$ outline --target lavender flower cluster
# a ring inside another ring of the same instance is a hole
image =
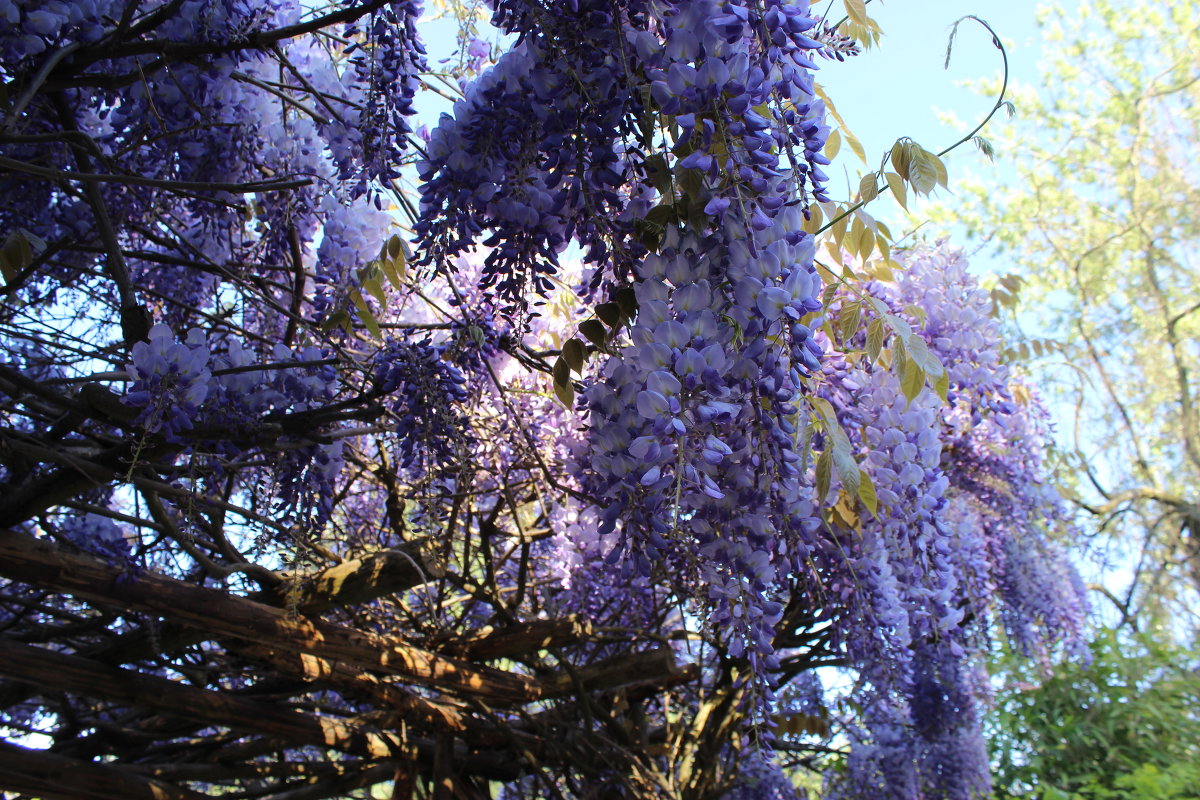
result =
[[[583,244],[597,283],[633,280],[638,311],[628,330],[629,342],[584,396],[591,415],[591,451],[578,463],[580,483],[602,503],[600,535],[617,534],[606,556],[648,576],[665,559],[679,559],[687,566],[677,577],[711,612],[714,626],[729,625],[733,653],[751,658],[765,677],[774,663],[770,641],[782,607],[773,596],[778,567],[794,558],[812,509],[795,434],[801,411],[796,402],[821,352],[802,318],[819,310],[811,238],[801,232],[800,209],[812,193],[822,200],[823,108],[813,92],[809,53],[823,46],[804,34],[816,24],[802,3],[696,2],[684,3],[604,2],[544,3],[509,0],[495,3],[494,24],[520,36],[519,43],[478,80],[433,133],[421,172],[424,185],[418,236],[425,264],[437,265],[480,242],[490,246],[483,279],[516,306],[530,287],[546,291],[560,252],[571,238]],[[668,212],[652,252],[631,235],[646,224],[655,197]],[[642,125],[658,114],[672,121],[674,142],[658,139]]]
[[[425,341],[413,342],[394,339],[376,355],[373,376],[376,390],[391,397],[402,467],[429,474],[436,473],[438,466],[457,463],[462,450],[468,443],[469,423],[458,405],[468,400],[467,379],[457,367],[444,357],[447,345]]]
[[[0,174],[0,189],[10,200],[0,210],[0,229],[25,230],[47,244],[55,256],[36,277],[68,281],[95,263],[97,213],[119,221],[133,276],[158,302],[161,318],[183,328],[197,323],[196,311],[211,308],[219,295],[217,284],[248,263],[266,272],[293,268],[298,259],[332,283],[351,273],[378,244],[379,221],[366,209],[381,202],[378,193],[395,176],[408,146],[409,119],[425,56],[414,26],[421,6],[412,0],[394,0],[348,25],[336,54],[312,37],[285,37],[270,47],[248,46],[255,36],[298,23],[308,8],[292,0],[192,0],[182,3],[52,2],[0,4],[0,73],[15,86],[28,84],[42,66],[77,75],[60,108],[39,92],[4,123],[14,139],[0,146],[0,154],[39,169],[100,171],[168,184],[179,180],[195,188],[180,193],[113,180],[99,184],[100,209],[81,192],[56,190],[53,183],[19,170]],[[340,217],[346,223],[331,230],[330,240],[356,246],[352,264],[322,261],[313,269],[312,249],[326,217]],[[248,205],[244,192],[225,188],[269,184],[274,181],[299,183],[286,192],[262,192]],[[64,126],[87,138],[87,164],[55,132]],[[186,59],[154,54],[178,45],[201,49]],[[156,228],[164,216],[172,219],[169,235]],[[144,51],[150,56],[124,55],[127,50]],[[338,3],[351,11],[361,3]],[[340,215],[330,205],[350,210]]]
[[[979,669],[989,620],[994,613],[1015,641],[1041,654],[1057,643],[1077,648],[1086,604],[1078,577],[1048,537],[1053,526],[1066,523],[1062,502],[1046,480],[1044,461],[1045,414],[1028,395],[1024,403],[1013,402],[1012,377],[998,359],[1002,346],[998,325],[987,316],[987,297],[968,273],[962,256],[941,245],[903,253],[904,271],[894,284],[875,283],[865,288],[911,325],[946,368],[950,384],[944,404],[929,387],[908,402],[895,373],[864,361],[826,360],[820,392],[837,409],[840,422],[863,455],[879,501],[876,514],[864,510],[852,530],[833,522],[819,557],[839,606],[832,616],[835,638],[868,686],[858,700],[866,710],[854,732],[848,769],[830,785],[834,797],[866,796],[972,798],[988,791],[988,763],[979,723],[978,702],[988,694],[986,675]]]
[[[229,459],[255,446],[256,433],[264,421],[284,418],[325,407],[340,395],[340,381],[336,370],[318,347],[307,347],[294,351],[280,344],[273,347],[271,369],[254,369],[260,358],[235,339],[225,342],[224,352],[215,355],[203,333],[194,328],[181,343],[167,326],[160,324],[151,328],[147,340],[134,345],[127,370],[132,382],[123,402],[139,411],[133,422],[143,431],[190,449],[200,447]],[[319,443],[300,436],[287,447],[277,470],[282,512],[296,514],[318,529],[330,517],[333,483],[342,466],[340,443]]]
[[[573,3],[544,3],[508,0],[496,3],[493,23],[520,40],[464,92],[465,96],[431,133],[426,156],[417,166],[422,182],[421,216],[416,227],[421,265],[443,268],[482,239],[489,249],[482,278],[510,307],[523,306],[528,288],[547,293],[560,253],[574,237],[586,248],[590,262],[627,270],[631,255],[610,243],[627,239],[632,228],[619,220],[627,201],[622,193],[632,176],[622,140],[644,111],[628,70],[635,68],[624,57],[623,28],[636,24],[646,4],[589,0]]]

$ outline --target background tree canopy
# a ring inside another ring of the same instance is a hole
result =
[[[1115,601],[1130,619],[1167,603],[1173,613],[1193,614],[1200,573],[1196,485],[1200,476],[1200,431],[1196,378],[1200,360],[1200,309],[1195,290],[1199,172],[1189,150],[1200,135],[1200,18],[1191,4],[1163,7],[1088,1],[1075,9],[1044,12],[1048,56],[1046,90],[1016,89],[1019,116],[995,131],[996,151],[1016,169],[1009,181],[965,181],[958,186],[959,198],[936,215],[939,220],[960,223],[995,246],[1012,277],[997,296],[1001,305],[1018,308],[1016,319],[1028,331],[1016,354],[1039,365],[1040,386],[1062,405],[1064,461],[1060,474],[1075,503],[1093,517],[1085,529],[1117,537],[1134,576]]]

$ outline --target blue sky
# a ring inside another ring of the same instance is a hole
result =
[[[935,152],[965,133],[940,125],[934,109],[956,112],[963,120],[978,121],[990,109],[992,101],[957,85],[964,80],[1000,77],[1001,59],[985,28],[971,21],[964,22],[957,37],[950,69],[943,69],[947,39],[953,22],[970,13],[990,23],[1007,47],[1012,75],[1026,84],[1036,81],[1039,50],[1034,0],[892,0],[884,4],[877,0],[867,7],[885,33],[880,46],[843,63],[830,63],[817,75],[846,119],[865,144],[868,154],[882,152],[901,136],[910,136]]]

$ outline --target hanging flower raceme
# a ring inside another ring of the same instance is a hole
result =
[[[630,260],[643,250],[630,236],[633,227],[621,220],[638,155],[621,144],[646,112],[636,87],[636,57],[626,52],[620,36],[641,4],[586,0],[573,9],[567,3],[497,2],[493,22],[521,40],[465,91],[465,96],[430,135],[426,158],[418,166],[422,183],[421,217],[417,225],[419,265],[449,268],[454,257],[482,242],[489,246],[483,273],[484,286],[493,286],[508,307],[525,306],[527,289],[546,294],[559,264],[559,254],[573,238],[586,248],[590,263],[627,272]]]
[[[1045,415],[1026,392],[1026,403],[1013,403],[1012,378],[1000,361],[1001,340],[997,324],[987,316],[987,298],[967,272],[964,259],[943,247],[918,249],[898,256],[905,266],[895,282],[863,286],[896,319],[903,319],[946,369],[945,401],[928,387],[908,397],[895,373],[867,360],[829,359],[819,393],[831,404],[873,484],[878,508],[830,521],[822,559],[829,584],[855,587],[836,594],[839,608],[831,615],[835,640],[868,683],[862,697],[864,727],[854,728],[847,772],[831,786],[835,797],[856,797],[881,791],[898,798],[972,798],[988,790],[988,766],[979,726],[978,703],[987,693],[987,678],[978,670],[988,618],[995,612],[1017,642],[1040,653],[1057,643],[1077,644],[1084,608],[1082,587],[1048,537],[1049,527],[1066,522],[1060,499],[1047,485],[1042,448]],[[835,478],[830,494],[845,495]],[[847,292],[838,303],[858,301]]]

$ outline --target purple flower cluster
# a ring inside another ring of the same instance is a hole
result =
[[[496,2],[493,23],[520,37],[519,43],[467,89],[467,95],[434,131],[419,174],[425,180],[418,234],[423,264],[444,268],[451,258],[483,240],[490,247],[483,278],[512,305],[523,305],[527,286],[545,293],[562,249],[575,238],[601,277],[626,280],[644,249],[644,237],[635,236],[657,192],[669,206],[684,203],[695,212],[673,212],[705,227],[712,218],[718,231],[730,208],[754,230],[766,229],[785,204],[804,204],[809,188],[823,200],[823,105],[814,98],[808,52],[823,46],[803,33],[815,25],[803,3],[690,2],[657,4],[592,0],[547,5],[526,0]],[[674,142],[655,137],[654,113],[671,118]]]
[[[808,795],[802,790],[797,788],[779,765],[773,760],[771,750],[751,746],[751,750],[739,754],[736,782],[720,796],[720,800],[804,800]]]
[[[96,265],[98,212],[118,221],[131,271],[160,320],[182,328],[200,322],[195,313],[217,305],[218,281],[252,263],[261,272],[312,270],[312,251],[326,214],[334,219],[327,247],[352,245],[360,258],[378,249],[379,240],[363,244],[381,225],[355,201],[395,177],[406,150],[412,102],[425,61],[414,24],[421,11],[415,0],[396,0],[349,24],[336,54],[314,37],[287,37],[268,49],[249,45],[254,34],[299,22],[306,9],[294,0],[189,0],[180,4],[142,3],[127,21],[128,2],[4,2],[0,8],[0,74],[23,86],[53,58],[60,73],[79,72],[78,88],[67,89],[65,111],[38,93],[6,121],[7,133],[47,138],[35,145],[17,141],[0,145],[2,155],[44,169],[101,171],[159,181],[240,186],[282,181],[312,181],[289,190],[259,193],[249,203],[245,192],[217,190],[166,191],[115,181],[99,184],[101,210],[83,194],[13,170],[0,176],[0,190],[12,200],[0,208],[0,228],[26,229],[47,243],[54,257],[36,277],[67,281]],[[92,140],[85,165],[53,132],[74,127]],[[182,44],[213,50],[184,58],[153,55],[159,49]],[[340,261],[325,270],[328,281],[345,281]],[[151,54],[143,57],[124,56],[127,43]],[[336,212],[331,206],[356,209],[353,215]],[[161,220],[170,219],[169,234],[161,230]]]
[[[110,564],[115,566],[128,567],[132,564],[133,554],[130,542],[121,527],[108,517],[89,512],[76,514],[62,519],[58,525],[58,531],[63,537],[82,550],[93,555],[103,558]]]
[[[660,50],[645,31],[630,39],[646,61],[651,95],[663,113],[672,116],[682,132],[680,142],[691,151],[678,162],[683,169],[697,169],[708,177],[713,196],[704,203],[705,212],[721,219],[733,203],[756,230],[767,226],[785,203],[805,202],[810,187],[818,200],[827,200],[822,188],[825,176],[818,167],[829,162],[820,152],[829,129],[823,127],[824,105],[814,95],[810,53],[822,44],[805,34],[817,24],[808,14],[808,4],[771,0],[764,3],[707,0],[674,4],[663,15],[664,41]]]
[[[496,2],[493,22],[521,40],[465,91],[465,96],[431,133],[426,158],[417,165],[422,183],[421,217],[417,227],[420,264],[444,269],[455,256],[474,247],[482,237],[489,248],[482,278],[510,306],[524,306],[527,288],[547,293],[560,253],[575,236],[587,249],[590,262],[627,270],[630,255],[609,245],[628,238],[631,227],[618,221],[626,203],[622,191],[632,178],[622,140],[631,129],[633,119],[643,113],[639,93],[633,90],[620,36],[638,3],[611,3],[605,0],[545,4],[520,0]]]
[[[509,0],[496,3],[493,22],[521,40],[475,83],[432,135],[421,170],[423,199],[418,232],[425,264],[439,265],[488,236],[484,280],[515,306],[523,302],[528,284],[545,291],[559,253],[572,238],[585,246],[597,282],[633,279],[638,311],[628,330],[630,344],[603,368],[600,381],[587,391],[592,452],[580,462],[580,482],[602,503],[601,536],[620,530],[610,560],[625,558],[643,576],[668,559],[678,559],[695,598],[713,609],[712,624],[729,627],[731,651],[770,673],[773,631],[782,607],[773,597],[778,567],[798,555],[812,509],[797,438],[803,377],[818,367],[820,350],[802,319],[820,309],[811,238],[801,232],[800,212],[810,189],[822,199],[823,106],[813,98],[810,52],[822,45],[804,34],[815,24],[803,3],[541,3]],[[654,113],[671,119],[673,143],[641,125]],[[643,219],[656,196],[668,211],[666,224]],[[653,253],[629,234],[657,225]]]
[[[356,120],[349,124],[340,119],[332,120],[327,127],[331,139],[340,142],[333,150],[341,179],[353,182],[352,195],[358,196],[366,192],[373,181],[385,183],[400,176],[399,169],[412,129],[408,119],[414,112],[413,101],[419,84],[418,75],[426,70],[425,49],[416,31],[415,23],[421,15],[421,3],[416,0],[392,0],[368,18],[349,26],[345,34],[349,39],[363,39],[347,49],[353,69],[353,87],[361,106]]]
[[[134,382],[123,402],[142,409],[136,422],[150,433],[161,433],[170,441],[181,441],[180,434],[192,428],[199,414],[200,406],[208,396],[212,377],[208,364],[210,354],[202,333],[194,330],[186,344],[177,342],[171,330],[164,325],[156,325],[150,330],[147,340],[134,345],[128,370]]]
[[[11,66],[39,55],[50,49],[72,42],[92,43],[100,40],[106,31],[106,21],[119,17],[124,3],[120,0],[52,0],[34,3],[20,0],[0,0],[0,74],[11,75]]]
[[[393,340],[376,354],[373,371],[374,386],[377,391],[390,397],[402,466],[423,473],[436,471],[439,465],[456,463],[461,450],[467,442],[468,424],[463,412],[454,405],[468,400],[467,379],[456,366],[444,358],[446,347],[442,344]]]
[[[601,379],[585,393],[591,417],[586,487],[601,502],[600,533],[620,531],[609,559],[626,558],[643,574],[650,574],[655,564],[672,555],[688,565],[685,582],[702,588],[697,599],[711,608],[711,623],[730,632],[731,654],[748,657],[765,677],[774,666],[771,643],[782,606],[774,598],[780,571],[785,574],[808,532],[812,506],[797,437],[798,397],[805,389],[802,377],[818,366],[820,349],[799,317],[819,309],[811,239],[778,225],[759,231],[742,227],[729,215],[722,236],[699,237],[668,227],[659,253],[648,255],[639,267],[638,316],[629,329],[630,344],[604,366]],[[788,209],[776,218],[799,227],[798,212]]]
[[[888,797],[972,799],[988,790],[988,767],[976,707],[988,689],[977,668],[988,618],[995,612],[1014,638],[1034,651],[1077,640],[1083,612],[1082,592],[1071,568],[1049,542],[1047,526],[1064,521],[1060,500],[1046,482],[1040,434],[1045,414],[1033,404],[1014,404],[1007,370],[998,362],[1001,343],[998,326],[986,316],[986,301],[960,255],[941,246],[914,250],[898,256],[905,266],[895,284],[874,283],[866,288],[919,335],[948,372],[948,402],[943,403],[929,387],[908,401],[894,372],[863,360],[853,364],[837,357],[825,360],[820,394],[833,405],[875,488],[878,511],[861,510],[857,522],[828,522],[828,542],[818,557],[838,609],[832,615],[834,640],[867,682],[858,700],[864,709],[844,774],[831,786],[836,798],[883,793]],[[857,300],[846,294],[837,303]]]

